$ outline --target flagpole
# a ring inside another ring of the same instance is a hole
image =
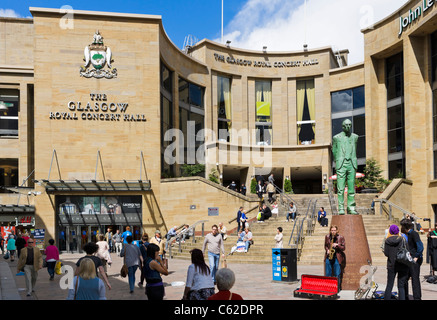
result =
[[[223,0],[222,0],[221,5],[221,40],[222,44],[224,43],[223,40],[224,42],[223,35]]]

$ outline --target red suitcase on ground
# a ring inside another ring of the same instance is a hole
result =
[[[321,299],[338,299],[338,280],[336,277],[332,277],[309,275],[302,275],[301,280],[301,287],[294,291],[294,297],[306,298]]]

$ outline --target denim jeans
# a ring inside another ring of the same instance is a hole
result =
[[[128,274],[129,286],[131,293],[134,289],[135,283],[135,273],[138,267],[138,265],[133,265],[135,266],[128,267]]]
[[[213,281],[216,282],[215,275],[219,267],[220,254],[216,254],[209,252],[208,251],[208,256],[210,269]]]
[[[54,278],[55,270],[56,261],[50,261],[52,262],[47,262],[47,270],[50,276]]]
[[[334,260],[329,260],[328,257],[325,261],[325,266],[326,276],[329,277],[337,277],[338,279],[338,287],[340,291],[341,285],[341,268],[337,258],[332,259]]]

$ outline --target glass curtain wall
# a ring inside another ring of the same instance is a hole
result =
[[[218,103],[218,136],[220,141],[230,142],[231,138],[232,118],[231,95],[231,79],[223,76],[217,76],[217,91],[218,95],[217,99]]]
[[[388,167],[389,179],[400,178],[405,178],[405,144],[404,97],[403,62],[403,54],[402,52],[386,59],[386,76],[387,102],[388,154]]]
[[[315,124],[316,126],[315,117],[315,86],[314,79],[307,80],[300,80],[296,82],[297,90],[296,94],[297,98],[297,129],[298,145],[307,145],[315,143]]]
[[[184,164],[192,165],[202,163],[204,163],[204,142],[205,138],[204,131],[205,126],[204,95],[204,88],[180,78],[178,79],[179,95],[179,127],[182,132],[184,138],[183,153]]]
[[[433,102],[433,119],[432,117],[433,125],[433,148],[434,170],[434,174],[433,178],[437,180],[437,32],[434,32],[431,36],[431,64],[432,76]]]
[[[257,145],[272,145],[272,113],[271,115],[272,107],[272,85],[271,81],[255,81],[256,105],[256,117],[255,121],[256,133],[256,141]]]
[[[175,176],[175,172],[174,161],[165,156],[165,150],[170,146],[173,141],[165,141],[164,136],[167,131],[174,128],[173,111],[173,94],[172,96],[173,80],[172,82],[173,73],[161,62],[160,84],[161,98],[160,109],[161,117],[161,178],[169,178]],[[171,154],[175,159],[176,155]]]

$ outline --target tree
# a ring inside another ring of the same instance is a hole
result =
[[[364,169],[364,172],[365,176],[363,179],[363,185],[365,188],[369,188],[376,189],[380,192],[381,191],[387,186],[388,182],[383,178],[381,174],[383,171],[378,163],[375,159],[371,158],[366,160],[366,165]]]
[[[218,184],[220,184],[219,175],[217,170],[216,169],[212,169],[209,175],[209,180]]]
[[[191,165],[187,164],[183,164],[181,167],[182,171],[182,175],[185,177],[199,176],[204,177],[205,175],[205,165],[203,164],[197,164]]]
[[[290,180],[289,179],[285,179],[284,184],[284,192],[287,193],[293,193],[292,184]]]
[[[257,182],[255,178],[252,178],[250,188],[250,190],[252,194],[256,194],[256,192]]]

